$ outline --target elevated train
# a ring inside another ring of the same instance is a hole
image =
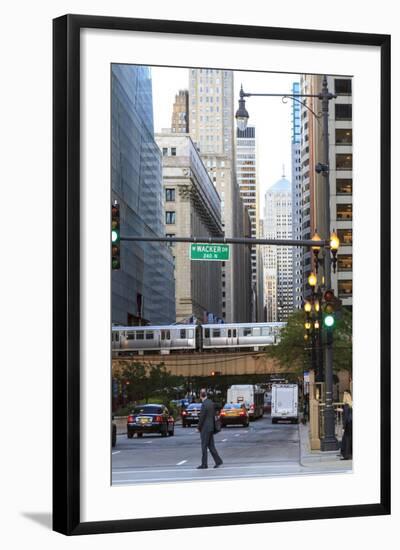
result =
[[[262,347],[276,344],[279,340],[281,330],[287,324],[283,322],[276,322],[272,323],[245,323],[223,324],[205,324],[201,325],[189,324],[182,324],[158,326],[112,326],[112,349],[113,355],[135,354],[142,354],[149,352],[169,353],[171,351],[209,351],[221,349],[226,350],[232,350],[250,348],[257,350]]]

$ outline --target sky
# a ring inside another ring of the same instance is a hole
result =
[[[248,126],[256,126],[257,146],[257,165],[261,207],[263,209],[265,191],[283,176],[283,165],[285,169],[285,176],[291,181],[291,100],[284,104],[280,98],[266,97],[252,97],[246,99],[246,108],[249,114]],[[187,69],[160,67],[152,67],[154,122],[155,131],[160,133],[162,129],[171,127],[172,108],[176,95],[180,89],[188,89],[189,83],[189,73]],[[299,81],[299,75],[279,73],[269,73],[238,71],[234,71],[235,102],[234,107],[234,113],[238,106],[239,94],[241,83],[245,92],[254,93],[290,93],[293,82]]]

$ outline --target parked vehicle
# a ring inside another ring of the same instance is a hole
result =
[[[128,417],[127,422],[127,434],[128,438],[132,438],[135,434],[139,437],[142,437],[144,433],[159,433],[163,436],[174,436],[174,427],[175,421],[165,406],[158,404],[147,404],[143,405],[137,406]]]
[[[220,416],[221,426],[224,427],[231,425],[240,424],[246,428],[249,424],[249,414],[247,409],[244,403],[227,403],[220,412]]]
[[[298,388],[297,384],[273,384],[272,387],[271,415],[272,423],[276,423],[280,420],[288,420],[295,423],[298,423]]]
[[[113,421],[112,423],[112,433],[111,435],[112,447],[114,447],[116,446],[117,434],[117,430],[116,425]]]
[[[182,427],[184,428],[193,424],[198,424],[199,420],[199,414],[203,403],[192,403],[187,406],[187,408],[181,412],[182,423]]]
[[[234,403],[245,404],[248,411],[250,420],[253,420],[262,417],[264,412],[264,391],[256,385],[248,384],[246,385],[232,385],[227,391],[227,404]]]

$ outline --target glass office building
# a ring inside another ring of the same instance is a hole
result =
[[[165,235],[163,202],[162,165],[161,153],[154,139],[151,73],[149,67],[113,64],[112,69],[112,142],[111,200],[120,203],[121,235],[160,237]],[[112,271],[112,322],[116,324],[131,325],[148,324],[167,324],[175,322],[175,290],[173,258],[170,249],[165,243],[153,242],[130,242],[122,241],[121,246],[121,269]]]

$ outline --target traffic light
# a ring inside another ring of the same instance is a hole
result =
[[[119,204],[112,204],[112,219],[111,228],[112,262],[112,270],[120,269],[120,208]]]
[[[323,318],[324,326],[327,328],[333,328],[335,324],[336,319],[338,315],[342,304],[341,300],[336,297],[333,290],[330,289],[325,291],[324,296],[324,303],[323,312],[324,314]]]

